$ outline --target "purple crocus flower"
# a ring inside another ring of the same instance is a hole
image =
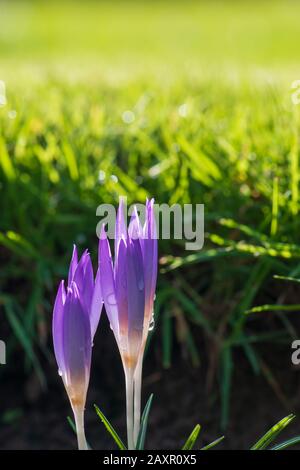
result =
[[[103,226],[99,244],[99,264],[103,299],[110,324],[115,336],[121,356],[126,379],[127,401],[127,422],[128,444],[129,448],[134,448],[140,425],[140,397],[142,362],[144,350],[153,313],[153,305],[155,292],[157,272],[157,242],[153,200],[146,202],[145,226],[141,225],[136,209],[134,210],[128,230],[125,221],[123,200],[121,199],[118,211],[115,234],[114,265],[112,261],[109,243]],[[133,404],[133,394],[136,398]]]
[[[54,307],[53,318],[53,338],[55,354],[59,370],[72,407],[76,423],[79,449],[87,449],[85,438],[83,418],[90,373],[92,342],[100,317],[102,305],[101,287],[99,280],[99,269],[95,281],[90,256],[86,249],[79,261],[76,247],[74,246],[72,259],[70,264],[67,289],[65,289],[64,280],[60,283]]]

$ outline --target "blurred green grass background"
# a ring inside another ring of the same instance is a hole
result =
[[[141,201],[153,195],[158,203],[206,203],[206,235],[204,251],[189,254],[178,241],[162,242],[160,248],[162,270],[156,304],[156,313],[162,341],[162,360],[165,367],[172,365],[173,343],[178,342],[194,366],[200,365],[203,334],[208,337],[211,376],[219,369],[224,426],[228,420],[234,349],[242,348],[254,372],[263,372],[275,391],[274,378],[255,347],[257,342],[289,340],[297,334],[291,322],[278,311],[272,324],[246,321],[245,311],[258,303],[275,304],[293,303],[278,280],[275,289],[272,275],[297,276],[300,270],[299,220],[299,133],[298,110],[291,102],[291,82],[298,78],[300,51],[298,43],[300,3],[295,1],[151,2],[68,2],[0,1],[0,79],[6,83],[6,104],[0,107],[0,181],[1,197],[0,248],[1,268],[0,277],[3,335],[10,335],[9,348],[13,352],[24,347],[26,371],[33,367],[44,381],[41,363],[52,358],[49,348],[52,304],[58,280],[65,275],[73,241],[96,251],[96,207],[103,202],[116,202],[119,195],[128,195],[129,202]]]
[[[199,67],[202,71],[207,65],[220,71],[220,66],[266,68],[273,67],[297,70],[300,54],[298,46],[299,30],[298,20],[300,7],[296,0],[251,2],[225,1],[165,1],[142,2],[134,1],[61,1],[21,1],[11,2],[2,0],[0,4],[1,20],[0,42],[1,64],[4,68],[6,62],[15,66],[28,65],[37,63],[46,68],[56,66],[59,62],[65,66],[70,63],[80,69],[88,64],[98,68],[105,73],[109,69],[125,68],[124,72],[129,74],[138,69],[145,72],[149,68],[157,72],[159,66],[173,66],[177,76],[182,72],[193,73]]]

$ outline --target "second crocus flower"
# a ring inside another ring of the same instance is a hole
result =
[[[100,280],[98,271],[95,284],[93,270],[89,254],[86,250],[79,261],[76,247],[74,247],[72,259],[70,264],[67,289],[63,281],[61,281],[56,298],[53,315],[53,333],[54,349],[60,375],[62,379],[71,404],[75,419],[78,442],[78,449],[83,450],[87,449],[84,427],[84,413],[87,391],[89,382],[93,339],[100,317],[102,302]]]

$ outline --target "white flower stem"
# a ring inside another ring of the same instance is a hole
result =
[[[80,408],[74,408],[73,411],[75,420],[77,437],[78,445],[78,450],[88,450],[88,447],[85,435],[84,424],[84,409]]]
[[[133,411],[133,403],[134,387],[133,374],[131,369],[125,370],[126,388],[126,403],[127,425],[127,434],[128,446],[128,450],[134,450],[135,448],[134,444],[133,431],[134,416]]]
[[[134,378],[134,432],[133,430],[134,438],[134,442],[135,446],[136,446],[139,433],[140,429],[141,407],[141,395],[142,377],[143,355],[144,354],[141,354],[135,371]]]

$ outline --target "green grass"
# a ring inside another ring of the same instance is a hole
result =
[[[203,332],[217,345],[216,358],[219,362],[224,427],[228,418],[235,349],[243,349],[255,374],[262,371],[274,389],[274,380],[254,345],[261,341],[283,341],[292,331],[288,319],[278,314],[277,328],[269,331],[248,320],[244,313],[259,303],[275,305],[286,284],[270,293],[273,275],[298,277],[300,271],[299,212],[298,109],[291,104],[290,83],[296,79],[300,53],[297,40],[300,5],[296,2],[166,2],[84,2],[0,2],[2,25],[0,33],[0,78],[6,82],[7,105],[0,109],[0,231],[0,301],[11,337],[11,350],[24,347],[26,368],[34,367],[42,380],[41,353],[49,357],[50,325],[53,299],[58,280],[65,275],[73,241],[96,252],[96,207],[103,202],[116,202],[120,194],[128,196],[129,202],[144,201],[146,196],[154,196],[158,203],[205,203],[207,237],[203,251],[194,253],[186,252],[182,243],[174,241],[160,243],[161,270],[155,311],[163,340],[163,365],[172,366],[172,354],[175,337],[196,367],[201,361],[198,339]],[[134,119],[129,125],[124,122],[124,112],[130,110]],[[99,181],[99,171],[107,173],[104,183]],[[215,369],[213,357],[209,368]]]
[[[296,0],[276,1],[190,1],[162,1],[140,2],[132,0],[126,1],[61,1],[55,0],[51,2],[26,0],[13,2],[0,0],[1,23],[0,46],[2,72],[9,73],[12,64],[19,69],[24,65],[27,75],[29,67],[38,65],[47,71],[53,71],[53,67],[72,66],[67,73],[73,77],[74,66],[88,76],[91,66],[102,74],[112,76],[116,70],[122,76],[134,76],[137,71],[156,74],[172,69],[176,76],[182,73],[192,75],[209,67],[219,74],[220,67],[244,69],[247,74],[250,68],[262,73],[269,67],[281,72],[283,68],[296,74],[300,57],[298,42],[298,21],[300,6]]]

